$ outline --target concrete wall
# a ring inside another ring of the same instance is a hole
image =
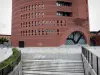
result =
[[[1,63],[10,57],[13,53],[11,48],[0,48],[0,63]]]
[[[85,71],[85,75],[97,75],[95,71],[94,72],[94,68],[93,70],[91,66],[86,59],[82,53],[83,62]]]
[[[22,75],[22,63],[21,62],[14,68],[13,72],[12,72],[7,75]]]

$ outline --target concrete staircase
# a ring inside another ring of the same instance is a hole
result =
[[[81,53],[73,53],[75,52],[71,53],[66,53],[68,52],[60,53],[58,52],[54,53],[50,52],[52,53],[48,52],[50,53],[44,53],[46,52],[42,53],[41,52],[39,53],[40,52],[36,53],[37,52],[33,53],[26,53],[22,52],[22,69],[23,75],[84,75],[84,72],[83,65],[81,57]]]

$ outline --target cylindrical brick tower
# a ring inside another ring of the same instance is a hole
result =
[[[64,44],[68,45],[69,44],[89,44],[89,28],[88,11],[88,1],[86,0],[12,0],[12,46],[15,47],[32,47],[39,46],[37,47],[46,46],[59,46]]]

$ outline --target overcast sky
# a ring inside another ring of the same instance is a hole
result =
[[[11,12],[12,6],[11,8],[12,4],[12,0],[0,0],[0,34],[11,34]],[[90,24],[90,31],[96,31],[100,30],[100,0],[89,0],[89,10]]]

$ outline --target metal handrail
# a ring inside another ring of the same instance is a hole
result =
[[[86,59],[89,64],[90,64],[92,69],[94,70],[97,75],[100,75],[99,72],[99,68],[100,70],[99,65],[100,67],[99,62],[100,58],[95,54],[91,51],[83,47],[82,48],[82,53]]]

